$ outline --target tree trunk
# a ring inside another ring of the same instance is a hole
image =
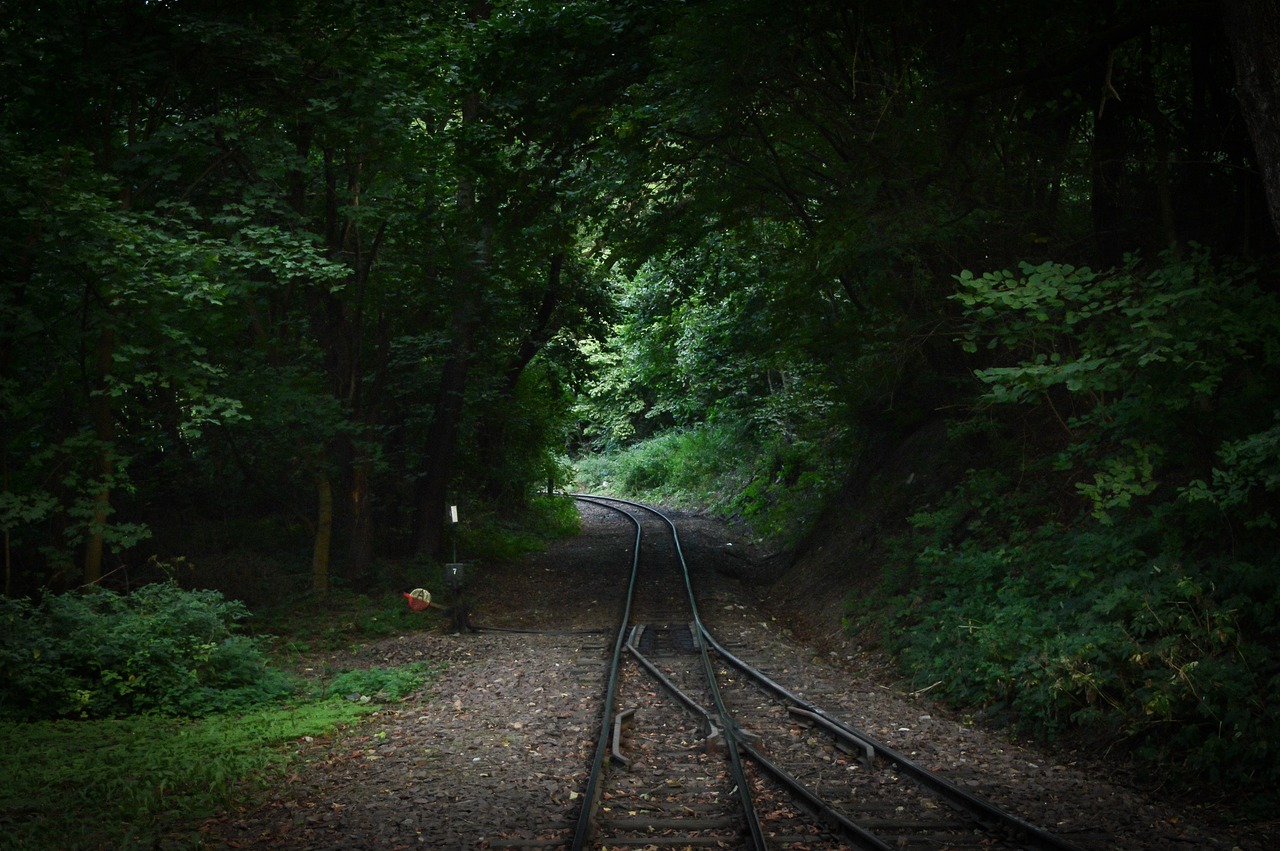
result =
[[[1251,138],[1262,177],[1273,227],[1280,236],[1280,0],[1228,0],[1223,4],[1225,30],[1232,52],[1237,78],[1237,97]]]
[[[372,511],[369,502],[371,475],[371,466],[368,459],[356,459],[349,470],[350,480],[349,503],[350,523],[346,565],[343,575],[353,586],[369,576],[372,568],[373,552],[372,529]]]
[[[112,367],[115,348],[115,334],[112,328],[104,327],[99,332],[94,361],[94,381],[89,402],[91,420],[98,443],[99,461],[99,473],[103,481],[95,497],[91,523],[85,549],[83,581],[86,585],[98,583],[102,576],[105,530],[110,511],[110,493],[109,482],[114,469],[113,446],[114,433],[111,400],[107,386]]]
[[[438,557],[442,555],[444,516],[449,485],[453,476],[458,432],[463,413],[474,334],[480,304],[483,281],[488,265],[488,228],[477,224],[477,190],[473,180],[464,169],[459,176],[455,196],[458,219],[464,233],[472,235],[473,255],[459,268],[452,324],[452,353],[444,365],[433,418],[426,439],[426,454],[423,473],[415,485],[415,513],[411,547],[415,556]],[[471,90],[464,96],[461,112],[464,140],[467,128],[480,120],[480,94]],[[474,22],[487,18],[490,11],[488,0],[474,0],[468,17]],[[459,151],[459,159],[465,159],[465,152]]]
[[[6,599],[12,596],[12,567],[11,538],[10,531],[7,527],[3,533],[4,563],[4,584],[3,595]],[[2,467],[2,474],[0,474],[0,489],[7,492],[10,486],[7,455],[0,448],[0,467]]]
[[[317,471],[316,479],[318,502],[317,519],[314,538],[312,567],[313,591],[323,599],[329,596],[330,554],[333,519],[333,499],[331,483],[327,475]]]
[[[1127,246],[1122,217],[1121,194],[1125,182],[1126,142],[1121,112],[1122,104],[1114,95],[1112,81],[1113,61],[1109,56],[1100,85],[1101,97],[1099,108],[1095,114],[1091,155],[1092,162],[1091,207],[1099,265],[1103,268],[1115,266],[1121,262]]]
[[[449,485],[452,477],[456,452],[457,436],[462,417],[471,351],[471,323],[469,315],[462,315],[455,322],[454,352],[444,366],[433,418],[427,435],[425,469],[415,488],[415,503],[417,507],[413,533],[412,552],[418,556],[439,557],[442,550],[444,515]]]

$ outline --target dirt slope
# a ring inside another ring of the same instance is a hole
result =
[[[962,467],[948,459],[945,423],[936,421],[921,428],[901,443],[871,452],[819,520],[813,532],[796,552],[770,565],[770,571],[761,576],[775,605],[802,625],[806,639],[824,641],[842,633],[842,618],[848,598],[876,587],[886,555],[883,542],[887,532],[900,528],[915,507],[940,496],[954,483]]]

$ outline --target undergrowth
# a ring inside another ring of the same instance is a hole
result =
[[[192,716],[249,708],[278,700],[291,692],[294,684],[269,664],[256,641],[238,631],[238,622],[249,616],[246,607],[213,591],[186,591],[171,583],[155,583],[126,595],[96,587],[77,593],[44,596],[38,603],[23,599],[0,599],[0,671],[5,685],[0,694],[0,719],[34,720],[64,717],[103,718],[145,713]]]
[[[916,555],[910,570],[886,576],[880,594],[861,610],[861,626],[872,626],[919,687],[933,686],[931,694],[1044,739],[1080,734],[1117,744],[1139,757],[1154,775],[1176,768],[1181,776],[1233,788],[1272,788],[1279,779],[1280,710],[1268,697],[1280,679],[1271,645],[1280,593],[1280,564],[1273,558],[1254,562],[1225,558],[1192,561],[1167,539],[1168,517],[1157,511],[1108,528],[1085,516],[1070,524],[1007,522],[1016,516],[997,490],[1008,483],[1000,473],[985,470],[952,495],[945,507],[916,515],[911,539]]]
[[[149,848],[163,835],[219,813],[232,802],[276,779],[297,755],[295,744],[304,737],[323,736],[368,714],[371,706],[343,700],[326,700],[188,720],[141,716],[120,719],[0,723],[0,769],[7,781],[0,785],[0,815],[6,823],[6,849],[36,849]]]
[[[1280,499],[1280,415],[1269,391],[1280,371],[1280,300],[1258,288],[1256,270],[1214,261],[1199,250],[1185,260],[1169,256],[1151,267],[1132,262],[1107,274],[1053,264],[960,279],[969,329],[961,341],[969,352],[991,351],[994,365],[977,371],[987,405],[959,428],[998,423],[988,452],[950,494],[912,516],[910,530],[888,544],[894,560],[875,599],[850,603],[855,628],[878,635],[920,686],[967,710],[979,709],[1041,737],[1084,736],[1127,750],[1154,776],[1272,804],[1280,773],[1280,707],[1269,697],[1280,684],[1277,617],[1280,613],[1280,560],[1274,545]]]
[[[387,591],[375,595],[331,590],[328,600],[308,599],[301,602],[267,610],[257,617],[251,627],[272,655],[285,662],[294,662],[316,652],[348,649],[368,641],[387,638],[434,627],[441,618],[435,609],[417,613],[409,609],[399,591]],[[434,592],[444,586],[443,573],[439,565],[412,565],[406,570],[410,586],[429,588]]]
[[[433,623],[436,616],[409,612],[400,596],[337,595],[331,605],[301,606],[273,625],[289,630],[275,637],[241,635],[237,625],[249,612],[215,592],[187,591],[165,584],[145,587],[127,596],[97,589],[32,601],[0,600],[0,626],[4,631],[0,731],[0,824],[5,825],[4,847],[30,851],[200,846],[194,826],[279,779],[298,757],[301,742],[353,724],[382,704],[405,699],[439,671],[429,662],[333,672],[318,664],[307,679],[283,673],[276,662],[303,669],[311,652],[400,634]]]
[[[744,520],[763,538],[794,541],[803,536],[826,498],[838,487],[843,467],[839,447],[796,439],[764,441],[742,423],[719,423],[669,431],[622,448],[581,457],[576,462],[577,485],[585,492],[619,495],[687,510],[708,510],[717,515]]]
[[[533,496],[518,510],[501,513],[481,510],[458,527],[457,552],[459,560],[488,562],[509,561],[544,550],[548,542],[576,535],[580,528],[580,519],[573,499],[563,494],[542,494]]]

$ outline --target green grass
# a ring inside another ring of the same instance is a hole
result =
[[[280,776],[296,755],[296,745],[303,736],[322,736],[355,722],[371,711],[371,705],[339,700],[319,701],[186,721],[142,716],[112,720],[0,723],[0,817],[8,849],[125,849],[153,847],[158,837],[222,811]]]
[[[434,674],[437,666],[427,662],[416,662],[397,667],[358,669],[339,674],[325,685],[323,693],[328,696],[342,696],[352,700],[357,695],[361,700],[400,701],[417,690]]]
[[[410,610],[400,590],[387,590],[371,595],[332,591],[327,603],[313,599],[259,613],[247,625],[251,631],[261,636],[270,655],[283,664],[291,666],[301,658],[316,652],[348,649],[369,642],[437,628],[442,620],[441,610],[431,609],[421,613]],[[447,605],[443,572],[434,567],[409,571],[409,587],[427,587],[443,604]]]
[[[61,851],[202,847],[198,824],[238,804],[250,805],[261,790],[281,781],[299,759],[303,737],[322,737],[358,723],[381,703],[403,700],[441,670],[435,663],[419,662],[403,666],[335,671],[316,665],[325,678],[300,681],[288,704],[276,700],[266,706],[187,719],[151,714],[105,719],[0,722],[0,847],[17,851]],[[370,595],[334,592],[325,603],[310,599],[251,617],[246,626],[268,658],[261,661],[270,670],[307,668],[313,655],[438,627],[442,616],[438,611],[411,612],[397,588]],[[510,527],[475,518],[458,553],[463,560],[513,558],[577,531],[578,517],[572,501],[563,497],[538,497],[529,511]],[[439,564],[399,565],[400,578],[446,597]],[[13,664],[30,665],[37,654],[14,657]]]
[[[325,736],[357,724],[381,704],[402,700],[440,671],[433,663],[419,662],[402,666],[326,672],[324,679],[298,680],[293,698],[251,710],[217,713],[194,719],[151,714],[111,718],[0,723],[0,847],[22,851],[202,847],[197,824],[238,804],[250,804],[261,790],[281,780],[298,760],[302,738]],[[253,621],[255,629],[274,633],[261,639],[268,656],[286,667],[302,668],[314,652],[355,645],[431,627],[439,615],[411,612],[397,592],[375,596],[337,595],[327,604],[301,606]]]

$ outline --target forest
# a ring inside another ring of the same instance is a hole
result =
[[[89,594],[180,588],[200,597],[203,623],[296,599],[391,593],[434,575],[451,556],[450,505],[471,521],[471,556],[571,525],[554,493],[604,490],[734,518],[778,550],[801,555],[818,528],[860,524],[871,531],[849,593],[844,628],[888,653],[913,683],[946,682],[935,696],[1048,740],[1080,735],[1128,750],[1152,771],[1254,792],[1280,782],[1280,547],[1280,25],[1271,2],[810,0],[326,0],[14,0],[0,24],[0,64],[0,521],[4,561],[0,717],[17,721],[236,708],[204,692],[144,700],[119,670],[100,664],[93,688],[50,661],[69,624],[97,612],[126,619],[128,603]],[[877,470],[924,434],[924,482],[889,486]],[[286,689],[274,679],[252,687],[268,698]]]

